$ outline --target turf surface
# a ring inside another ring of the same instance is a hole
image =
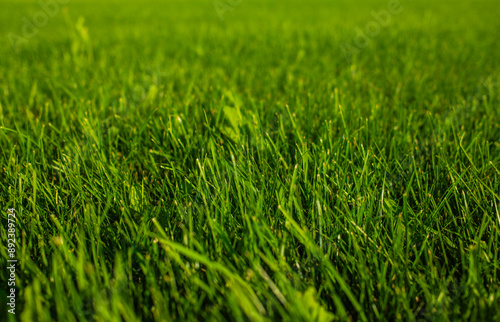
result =
[[[2,214],[0,259],[1,315],[15,320],[5,303],[8,293],[7,208],[16,208],[17,303],[15,317],[26,321],[211,320],[276,320],[305,321],[356,320],[500,320],[500,135],[499,10],[496,0],[437,2],[427,0],[403,1],[376,30],[377,15],[390,7],[392,1],[261,1],[204,1],[71,1],[56,8],[43,26],[24,27],[42,9],[36,1],[2,0],[0,16],[0,202]]]

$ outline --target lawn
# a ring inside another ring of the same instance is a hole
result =
[[[427,0],[309,0],[197,0],[149,1],[87,0],[2,0],[0,7],[0,237],[0,319],[31,321],[168,321],[172,320],[229,321],[362,321],[385,320],[430,321],[500,321],[500,26],[498,0],[438,2]]]

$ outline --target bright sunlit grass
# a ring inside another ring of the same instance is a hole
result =
[[[0,12],[0,204],[3,217],[0,234],[7,246],[7,209],[16,208],[17,301],[15,317],[28,321],[106,321],[173,320],[284,321],[379,320],[474,321],[500,319],[500,144],[498,4],[494,1],[436,3],[427,0],[401,1],[401,10],[362,48],[346,58],[342,44],[356,45],[357,32],[376,19],[371,13],[387,9],[388,1],[241,1],[221,18],[211,1],[71,1],[54,11],[54,15],[14,52],[8,34],[23,35],[23,16],[29,19],[41,9],[35,1],[3,1]],[[7,317],[7,247],[0,247],[1,314]]]

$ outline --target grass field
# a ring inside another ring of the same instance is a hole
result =
[[[500,24],[497,0],[438,2],[427,0],[402,1],[396,6],[392,0],[268,1],[172,1],[64,0],[67,4],[49,7],[46,15],[38,1],[1,0],[0,11],[0,204],[2,213],[0,259],[0,318],[29,321],[249,320],[322,321],[343,320],[500,321]],[[10,270],[12,257],[19,261],[15,264],[15,315],[8,313]],[[15,230],[15,253],[9,252],[8,229]],[[9,227],[8,208],[15,208],[16,222]]]

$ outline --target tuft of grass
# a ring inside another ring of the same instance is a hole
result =
[[[255,320],[331,321],[336,320],[498,320],[500,303],[500,130],[497,2],[488,0],[455,2],[452,7],[426,0],[403,3],[404,10],[347,63],[340,44],[352,42],[356,25],[362,28],[373,19],[369,12],[385,9],[387,2],[364,0],[354,5],[347,1],[244,1],[221,20],[210,1],[131,2],[71,0],[15,53],[6,38],[10,32],[22,33],[22,17],[30,17],[40,9],[34,2],[5,0],[6,11],[0,11],[0,28],[4,45],[0,49],[0,203],[3,215],[0,236],[7,243],[7,208],[16,208],[17,303],[15,316],[24,321]],[[0,281],[7,291],[7,247],[0,247]]]

